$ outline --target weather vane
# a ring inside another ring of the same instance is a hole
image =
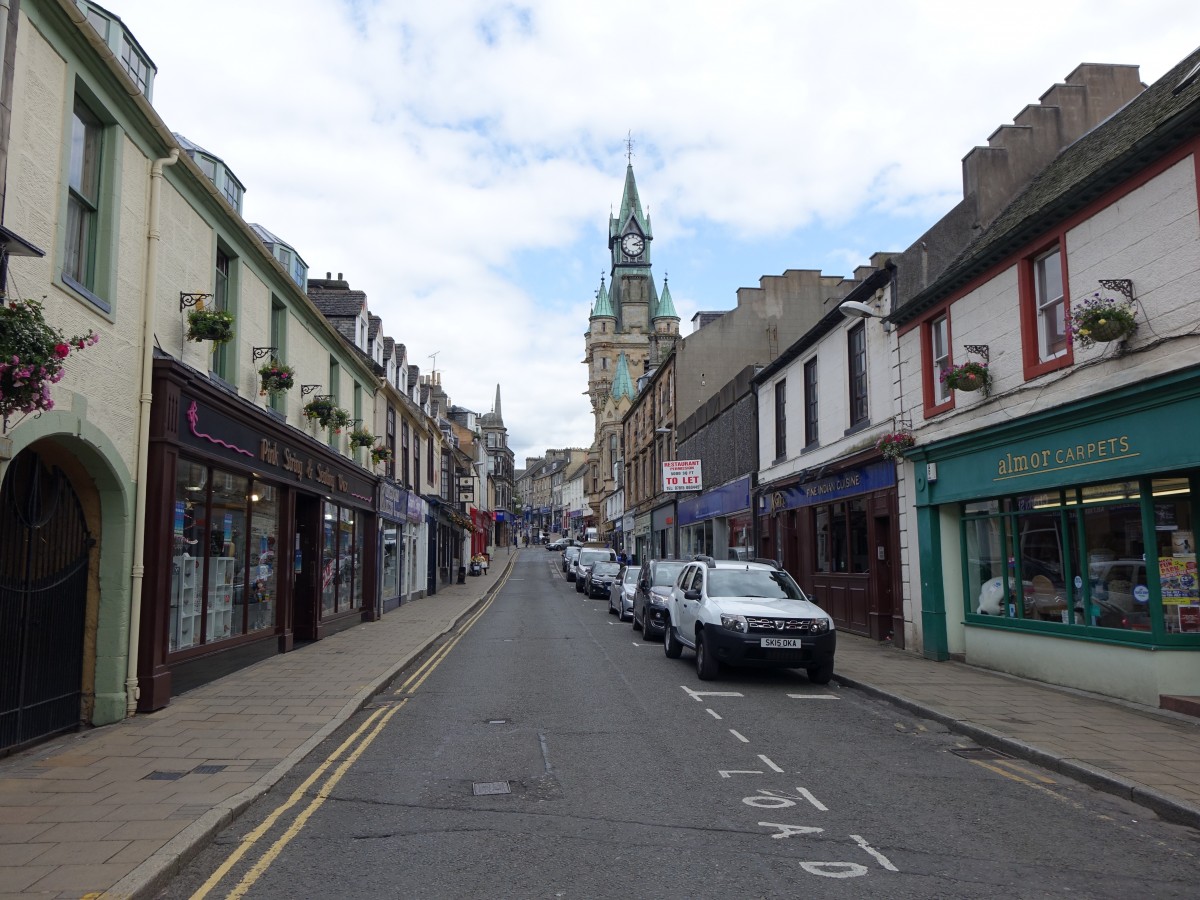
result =
[[[627,134],[627,160],[631,165],[632,159],[632,149],[633,143],[631,129]]]

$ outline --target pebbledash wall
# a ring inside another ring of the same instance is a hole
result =
[[[945,292],[945,299],[903,326],[904,371],[922,374],[904,381],[905,408],[916,410],[918,446],[912,453],[920,549],[919,620],[926,656],[961,655],[970,663],[1157,706],[1161,695],[1193,694],[1200,679],[1200,609],[1194,547],[1200,492],[1200,429],[1195,412],[1200,395],[1200,339],[1196,335],[1200,272],[1200,205],[1197,192],[1200,143],[1193,130],[1164,136],[1166,129],[1200,118],[1200,94],[1186,81],[1172,94],[1191,58],[1078,144],[1066,150],[1053,166],[1080,166],[1072,154],[1106,152],[1134,127],[1156,136],[1129,150],[1118,179],[1108,174],[1086,203],[1065,204],[1060,195],[1041,199],[1041,228],[1026,224],[999,259]],[[1137,299],[1139,330],[1122,344],[1071,345],[1051,363],[1029,371],[1029,329],[1022,330],[1021,303],[1030,301],[1022,269],[1050,246],[1061,250],[1067,301],[1076,304],[1096,292],[1114,293],[1100,281],[1125,279]],[[954,362],[966,359],[965,344],[987,347],[993,381],[990,394],[954,392],[952,404],[924,420],[935,370],[928,352],[931,321],[948,314]],[[1064,193],[1087,193],[1073,172]],[[1173,102],[1184,109],[1173,116],[1155,112]]]

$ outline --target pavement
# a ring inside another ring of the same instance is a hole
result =
[[[298,650],[273,657],[177,697],[163,710],[54,740],[0,761],[0,898],[30,897],[127,899],[153,897],[179,869],[413,661],[501,587],[508,571],[522,554],[546,555],[541,548],[498,553],[489,572],[390,611],[378,622],[365,623]],[[1042,684],[953,662],[935,662],[891,646],[840,633],[834,682],[886,699],[915,714],[939,722],[984,747],[1005,752],[1145,806],[1162,817],[1200,830],[1200,718]]]

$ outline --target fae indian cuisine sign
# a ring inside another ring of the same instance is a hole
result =
[[[675,460],[662,462],[662,480],[664,492],[674,492],[702,490],[701,460]]]

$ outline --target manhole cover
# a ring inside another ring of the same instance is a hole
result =
[[[951,750],[953,754],[965,759],[974,760],[996,760],[1011,759],[1012,757],[999,751],[986,748],[976,747],[970,748],[962,748]]]
[[[226,765],[214,765],[198,765],[192,771],[191,769],[192,774],[216,774],[226,769]]]
[[[473,783],[472,791],[475,796],[510,794],[511,789],[509,781],[501,781],[499,782]]]

